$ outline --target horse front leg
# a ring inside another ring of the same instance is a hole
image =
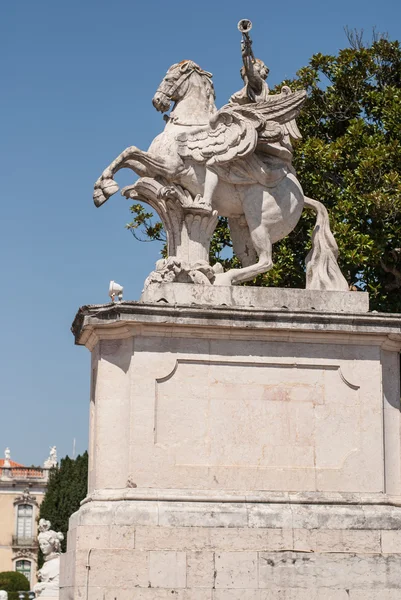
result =
[[[139,149],[132,145],[122,153],[105,169],[100,177],[95,183],[93,199],[96,206],[102,205],[107,199],[118,191],[119,187],[114,179],[114,175],[123,168],[129,168],[142,177],[151,177],[162,176],[172,181],[184,168],[184,164],[179,156],[174,159],[170,156],[163,158],[154,155],[150,152],[146,152]]]

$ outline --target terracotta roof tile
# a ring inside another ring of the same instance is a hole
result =
[[[8,461],[10,462],[11,467],[23,467],[25,466],[20,463],[18,463],[12,460]],[[2,468],[4,464],[5,459],[0,459],[0,468]]]

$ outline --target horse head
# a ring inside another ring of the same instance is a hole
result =
[[[194,62],[190,60],[185,60],[171,66],[168,70],[166,75],[160,84],[152,100],[154,107],[159,111],[163,113],[169,110],[172,102],[178,103],[186,96],[191,86],[191,83],[195,78],[201,81],[211,102],[214,106],[214,90],[212,80],[212,74],[202,69]]]

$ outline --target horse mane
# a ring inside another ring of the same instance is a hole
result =
[[[168,72],[172,71],[179,68],[182,73],[188,70],[192,70],[197,72],[201,75],[205,76],[210,79],[214,76],[209,72],[202,69],[198,64],[193,61],[189,59],[186,59],[172,65],[168,70]]]
[[[216,97],[213,83],[212,78],[213,77],[212,73],[204,70],[196,63],[189,59],[185,59],[177,63],[174,64],[168,69],[168,73],[175,70],[179,69],[183,73],[187,71],[191,71],[203,77],[206,88],[209,93],[210,97],[211,106],[214,106],[214,102]]]

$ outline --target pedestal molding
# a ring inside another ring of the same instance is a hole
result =
[[[286,310],[274,311],[250,308],[240,308],[158,305],[135,302],[122,302],[98,305],[89,305],[81,307],[76,315],[71,330],[75,337],[75,343],[93,348],[98,340],[107,337],[115,339],[142,333],[141,326],[147,326],[147,335],[151,334],[151,327],[170,326],[185,336],[185,327],[191,328],[191,338],[195,327],[202,337],[226,336],[228,327],[230,337],[256,339],[256,335],[270,336],[277,332],[283,340],[283,331],[289,331],[289,340],[302,336],[308,341],[311,333],[315,342],[319,342],[318,334],[330,334],[332,342],[334,335],[342,335],[340,342],[352,343],[352,339],[357,335],[359,343],[379,345],[389,350],[401,350],[401,318],[398,314],[384,313],[353,314],[343,313],[320,313],[304,311],[291,312]],[[219,326],[219,334],[215,332]]]
[[[368,505],[401,507],[401,496],[395,496],[384,494],[367,494],[308,492],[303,493],[271,492],[248,493],[234,490],[230,491],[196,490],[163,490],[144,488],[127,488],[118,490],[95,490],[82,501],[81,506],[95,502],[118,502],[122,501],[131,502],[140,502],[144,501],[155,502],[223,503],[254,504],[297,504],[320,505],[352,505],[359,506]]]

